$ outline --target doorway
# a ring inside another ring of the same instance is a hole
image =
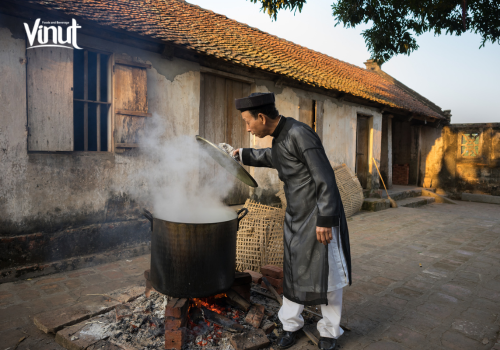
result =
[[[358,178],[363,189],[367,189],[368,170],[369,158],[369,117],[365,116],[358,115],[357,119],[356,142],[356,154],[355,171]]]
[[[299,121],[307,125],[313,129],[316,132],[315,100],[309,99],[310,98],[299,97]]]
[[[201,79],[200,114],[200,135],[215,144],[226,143],[236,148],[245,147],[249,147],[250,143],[250,136],[246,129],[246,125],[241,117],[241,113],[235,108],[234,99],[245,97],[250,94],[250,84],[233,80],[223,77],[205,73],[201,73]],[[227,181],[234,181],[234,185],[229,194],[224,200],[224,204],[231,205],[244,204],[249,195],[249,187],[227,173]],[[219,169],[220,165],[210,159],[211,166],[208,174],[202,174],[202,178],[206,176],[213,176],[219,173]],[[243,166],[248,172],[250,167]]]

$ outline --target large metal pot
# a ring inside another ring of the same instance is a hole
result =
[[[236,265],[236,241],[239,222],[249,211],[245,208],[235,213],[234,219],[222,222],[201,224],[182,223],[172,222],[156,218],[149,212],[144,209],[144,216],[151,220],[152,230],[151,253],[151,268],[150,277],[153,287],[159,292],[174,297],[183,297],[198,298],[212,296],[227,291],[234,281]],[[238,217],[241,212],[244,212],[242,216]]]

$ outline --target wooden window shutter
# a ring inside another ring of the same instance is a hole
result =
[[[138,147],[138,143],[141,131],[143,130],[145,122],[144,118],[152,115],[148,113],[147,94],[147,78],[146,69],[151,68],[151,65],[138,62],[130,61],[119,59],[115,59],[114,74],[114,94],[115,124],[114,137],[115,149],[118,151],[128,148]]]
[[[73,140],[74,136],[73,121],[73,50],[64,48],[35,48],[27,50],[27,82],[28,104],[28,151],[73,151]]]

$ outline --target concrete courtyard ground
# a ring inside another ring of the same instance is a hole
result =
[[[500,205],[458,202],[458,205],[446,204],[433,204],[418,208],[400,208],[371,213],[360,213],[349,220],[353,268],[353,285],[344,290],[343,324],[351,330],[339,339],[339,349],[381,349],[386,350],[409,349],[500,349],[498,342],[500,326]],[[143,281],[143,271],[149,266],[149,255],[103,265],[23,281],[0,284],[0,350],[14,349],[19,340],[25,338],[16,349],[63,349],[54,342],[54,336],[43,334],[33,325],[32,318],[38,313],[74,304],[91,294],[104,294],[121,287],[130,286]],[[315,349],[304,336],[294,349]]]

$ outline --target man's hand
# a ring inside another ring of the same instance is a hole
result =
[[[241,158],[239,150],[241,149],[237,148],[233,150],[232,155],[233,158],[238,161],[241,161]]]
[[[328,245],[333,238],[332,235],[332,228],[322,227],[316,227],[316,231],[317,239],[320,243],[324,244],[325,246]]]

